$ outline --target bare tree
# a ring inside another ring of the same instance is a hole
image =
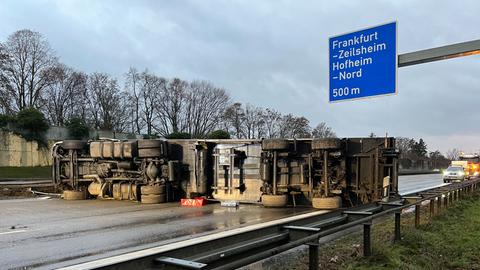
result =
[[[127,103],[126,99],[127,95],[119,91],[116,79],[111,78],[108,74],[102,73],[94,73],[89,76],[88,85],[88,100],[90,116],[89,119],[95,129],[100,129],[118,131],[126,131],[128,124],[128,118]]]
[[[134,133],[140,134],[143,128],[143,124],[141,120],[140,113],[141,107],[139,86],[140,76],[139,72],[134,68],[130,67],[129,71],[125,75],[125,89],[128,93],[129,97],[129,107],[131,110],[131,132]]]
[[[302,116],[300,117],[293,116],[291,113],[287,115],[283,116],[280,128],[280,134],[279,132],[280,137],[285,138],[306,138],[311,137],[309,122],[309,120]]]
[[[25,29],[16,32],[9,36],[5,45],[5,51],[9,58],[3,64],[3,76],[6,81],[1,94],[7,95],[12,102],[12,109],[16,111],[20,110],[26,107],[41,107],[40,101],[43,89],[50,83],[50,78],[46,72],[56,63],[56,58],[46,39],[40,33]]]
[[[136,69],[131,68],[126,75],[127,80],[125,88],[130,94],[130,110],[133,115],[131,122],[132,122],[137,133],[144,131],[150,135],[155,131],[161,135],[166,136],[174,132],[189,132],[193,137],[202,138],[212,131],[220,125],[221,118],[229,101],[229,98],[224,89],[217,88],[209,82],[203,81],[194,81],[190,83],[176,78],[170,81],[155,75],[146,70],[139,74]]]
[[[184,122],[181,126],[185,128],[182,131],[190,133],[195,138],[202,138],[207,136],[207,134],[211,132],[218,126],[229,100],[229,98],[224,89],[217,88],[207,81],[195,81],[190,83],[185,98]]]
[[[263,109],[258,107],[253,106],[247,103],[245,110],[244,117],[243,125],[244,123],[243,133],[243,137],[249,139],[260,138],[264,136],[265,132],[265,124],[263,116]]]
[[[176,78],[164,84],[163,83],[160,95],[157,102],[156,111],[159,117],[158,116],[159,123],[156,127],[156,129],[161,135],[165,136],[173,132],[178,132],[182,131],[181,123],[182,123],[183,110],[185,101],[186,91],[187,86],[188,88],[188,82]]]
[[[335,132],[333,132],[332,128],[328,126],[327,125],[325,122],[320,122],[312,131],[312,136],[316,138],[334,138],[338,137],[336,136]]]
[[[11,88],[8,77],[8,73],[6,71],[9,61],[9,55],[7,54],[5,46],[0,42],[0,113],[8,114],[12,114],[12,102],[10,94],[8,94],[12,91],[8,88]]]
[[[446,158],[450,160],[458,160],[459,156],[461,152],[459,149],[455,148],[451,149],[446,152]]]
[[[412,144],[411,140],[410,138],[402,137],[397,137],[396,139],[395,137],[396,148],[399,149],[400,153],[400,158],[406,158],[408,157],[411,150]]]
[[[278,136],[279,136],[279,131],[281,123],[282,118],[281,114],[277,111],[272,109],[267,108],[264,112],[263,115],[263,120],[265,124],[266,134],[267,138],[274,138]]]
[[[67,120],[75,116],[82,118],[85,116],[82,112],[84,112],[84,97],[86,89],[87,79],[87,75],[83,73],[75,71],[63,64],[57,64],[56,66],[51,68],[47,71],[52,80],[52,82],[44,88],[44,93],[42,96],[44,106],[44,110],[51,124],[59,126],[63,126]]]
[[[226,124],[234,130],[232,132],[235,138],[240,138],[242,137],[242,130],[245,114],[245,112],[243,108],[242,109],[242,104],[237,102],[233,104],[227,108],[223,117],[224,120]]]
[[[140,75],[139,80],[141,92],[140,94],[141,104],[141,119],[145,125],[147,129],[147,133],[149,136],[153,134],[152,133],[154,126],[155,107],[162,89],[164,89],[166,82],[166,80],[149,73],[147,69]]]

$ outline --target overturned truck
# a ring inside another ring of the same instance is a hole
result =
[[[259,203],[271,207],[281,207],[290,204],[311,204],[314,208],[329,209],[352,206],[382,200],[386,200],[397,195],[398,191],[398,152],[395,148],[394,138],[325,138],[315,139],[211,140],[207,139],[167,140],[120,140],[106,139],[90,141],[67,140],[54,145],[52,150],[53,162],[53,181],[58,188],[64,189],[64,199],[84,199],[88,197],[109,198],[121,200],[132,200],[144,203],[160,203],[201,196],[220,201],[229,200],[252,203]]]

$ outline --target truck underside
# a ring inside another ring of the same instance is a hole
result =
[[[201,196],[222,201],[229,200],[252,203],[262,203],[266,206],[284,206],[289,203],[298,204],[311,204],[315,207],[327,209],[352,206],[387,199],[398,194],[398,167],[397,163],[398,153],[394,147],[394,138],[326,138],[322,139],[205,140],[198,139],[180,140],[128,140],[124,141],[107,139],[91,141],[82,141],[70,140],[57,143],[52,149],[53,161],[53,180],[55,185],[65,191],[65,198],[77,199],[89,197],[108,198],[139,201],[143,203],[159,203]]]

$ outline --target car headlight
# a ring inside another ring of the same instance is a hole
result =
[[[443,173],[444,176],[448,175],[448,173],[449,172],[445,171]]]
[[[459,176],[464,176],[466,174],[463,172],[459,172]]]

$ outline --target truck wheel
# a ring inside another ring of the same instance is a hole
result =
[[[138,149],[138,156],[141,158],[148,158],[159,157],[163,156],[163,152],[161,148],[152,148],[148,149],[148,148],[146,149]]]
[[[86,141],[80,140],[66,140],[62,142],[62,148],[68,150],[79,150],[83,149],[86,145]]]
[[[146,139],[141,139],[143,140],[138,140],[138,149],[142,149],[157,148],[161,148],[164,142],[162,140],[150,139],[152,140]]]
[[[166,195],[164,194],[149,194],[147,195],[141,195],[141,203],[146,204],[151,204],[164,203],[166,200]]]
[[[322,150],[337,149],[341,148],[341,140],[336,138],[323,138],[319,139],[313,139],[312,142],[312,149],[315,150]]]
[[[265,150],[285,150],[289,148],[289,141],[285,139],[266,139],[262,140],[262,149]]]
[[[341,197],[337,196],[333,196],[335,197],[317,198],[313,198],[312,201],[312,206],[317,209],[337,209],[341,207],[342,206],[342,202]]]
[[[86,198],[86,192],[84,191],[66,190],[63,192],[63,196],[64,200],[85,200]]]
[[[287,204],[288,199],[287,195],[265,195],[267,194],[261,196],[261,198],[263,206],[268,207],[285,207]]]
[[[145,195],[154,194],[164,194],[165,192],[165,185],[152,185],[148,186],[149,185],[145,186],[141,186],[141,193],[142,197],[145,193]]]

